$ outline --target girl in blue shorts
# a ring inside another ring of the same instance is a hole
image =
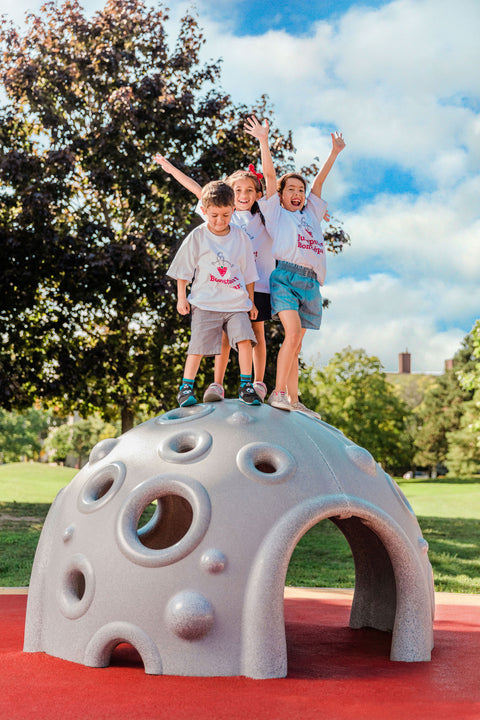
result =
[[[245,122],[245,131],[259,140],[267,195],[258,201],[268,230],[273,242],[272,252],[277,264],[270,277],[271,307],[273,315],[278,315],[284,329],[284,339],[277,357],[276,385],[268,400],[272,406],[284,410],[307,411],[298,398],[298,360],[305,332],[308,328],[319,329],[322,315],[322,300],[320,289],[324,282],[326,272],[325,253],[321,223],[326,211],[327,204],[321,197],[323,184],[333,165],[337,156],[346,147],[341,133],[332,133],[332,149],[326,162],[315,178],[308,197],[306,191],[306,180],[298,173],[289,173],[281,177],[278,184],[268,141],[269,126],[267,121],[262,125],[253,115]]]

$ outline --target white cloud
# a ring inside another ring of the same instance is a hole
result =
[[[480,175],[452,189],[450,194],[439,192],[416,197],[387,195],[379,196],[356,213],[344,216],[345,225],[353,238],[351,247],[345,253],[331,261],[334,273],[354,273],[357,266],[367,270],[369,261],[376,263],[382,262],[390,272],[401,275],[408,284],[427,278],[436,278],[453,285],[466,286],[471,283],[477,286],[480,267],[480,217],[476,198],[480,197]]]
[[[462,300],[457,291],[438,282],[424,283],[412,288],[407,288],[402,280],[383,275],[375,275],[365,280],[345,279],[328,286],[324,294],[333,302],[325,312],[320,332],[308,331],[304,343],[303,357],[308,362],[314,361],[323,366],[336,352],[349,345],[355,348],[363,348],[368,354],[378,356],[387,371],[396,371],[398,367],[398,354],[408,348],[412,355],[412,371],[441,372],[444,367],[444,361],[454,355],[466,333],[463,328],[455,326],[448,329],[439,329],[438,319],[449,315],[456,316],[454,310]]]
[[[378,9],[354,7],[345,13],[338,24],[317,22],[312,37],[293,37],[282,31],[271,31],[261,36],[235,37],[209,19],[203,22],[208,40],[207,54],[223,57],[223,84],[236,100],[251,103],[266,91],[274,103],[277,119],[283,128],[293,128],[295,140],[305,127],[320,123],[340,128],[346,136],[351,163],[360,157],[369,157],[400,164],[422,177],[428,177],[436,183],[447,184],[449,179],[458,180],[466,170],[470,149],[478,153],[478,116],[462,102],[462,98],[477,98],[480,94],[480,45],[477,37],[480,24],[480,4],[475,0],[396,0]],[[318,146],[305,147],[303,155],[316,156]]]

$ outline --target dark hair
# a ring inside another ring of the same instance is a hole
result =
[[[234,207],[235,203],[235,198],[233,189],[226,182],[220,181],[211,181],[202,188],[201,199],[202,205],[205,210],[210,206],[221,207]]]
[[[285,174],[278,180],[277,187],[277,191],[281,194],[283,191],[288,180],[293,178],[300,180],[303,184],[306,192],[307,186],[306,181],[304,177],[298,173],[291,172]]]

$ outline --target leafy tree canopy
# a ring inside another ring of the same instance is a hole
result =
[[[47,3],[38,15],[29,15],[24,34],[4,22],[0,34],[0,73],[6,98],[0,113],[0,317],[2,340],[0,355],[0,405],[7,408],[29,405],[35,397],[60,399],[66,411],[77,409],[85,415],[99,408],[107,419],[122,415],[124,430],[131,426],[134,412],[167,409],[174,401],[175,388],[182,369],[188,326],[176,313],[174,288],[165,273],[174,252],[192,221],[192,201],[187,192],[150,160],[158,150],[202,183],[246,166],[259,154],[242,128],[247,109],[236,105],[219,87],[220,63],[202,65],[198,59],[204,36],[191,14],[184,17],[177,40],[170,48],[165,33],[166,10],[146,7],[140,0],[108,0],[104,10],[87,20],[78,2]],[[273,130],[274,154],[280,167],[288,168],[292,139]],[[250,111],[272,114],[264,97]]]
[[[411,439],[406,429],[406,424],[411,412],[406,403],[398,397],[393,387],[387,380],[379,359],[374,356],[368,356],[364,350],[348,347],[336,353],[326,366],[319,369],[312,366],[303,373],[300,382],[302,402],[321,413],[322,419],[343,431],[347,437],[359,445],[368,449],[378,462],[391,471],[400,471],[410,466],[412,450]]]

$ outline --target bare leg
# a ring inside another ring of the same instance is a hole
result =
[[[187,357],[184,370],[184,377],[190,380],[194,380],[198,371],[203,355],[193,355],[189,354]]]
[[[253,322],[252,326],[257,342],[256,346],[253,349],[253,356],[254,378],[254,382],[263,382],[266,364],[266,346],[264,324],[263,320],[258,322]]]
[[[244,340],[237,343],[238,350],[240,373],[243,375],[251,375],[252,369],[252,344],[250,340]]]
[[[219,384],[223,386],[224,379],[225,373],[229,358],[230,351],[230,347],[227,335],[223,331],[222,338],[222,345],[221,354],[215,356],[214,373],[214,382]]]
[[[299,315],[296,310],[287,310],[279,312],[279,317],[282,323],[285,334],[284,340],[280,348],[277,359],[276,385],[275,392],[285,392],[289,378],[291,379],[290,373],[296,370],[297,376],[297,394],[298,392],[298,355],[301,345],[303,337],[305,331],[302,329]]]
[[[287,380],[287,391],[290,403],[292,404],[298,402],[298,391],[299,359],[299,355],[301,350],[303,338],[307,329],[302,329],[302,338],[295,352],[295,355],[291,365],[290,371]]]

